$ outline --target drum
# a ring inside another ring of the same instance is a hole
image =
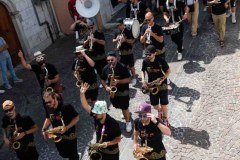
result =
[[[131,31],[132,31],[132,34],[134,38],[138,38],[138,37],[140,33],[140,24],[138,20],[137,19],[133,19],[127,18],[126,19],[125,18],[123,22],[125,26],[125,27]]]
[[[176,24],[171,24],[168,26],[162,27],[163,33],[165,33],[167,35],[172,35],[180,32],[179,25],[180,27],[180,23],[174,23]]]

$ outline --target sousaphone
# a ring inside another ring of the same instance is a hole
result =
[[[82,17],[89,18],[93,17],[99,12],[100,8],[100,4],[99,0],[76,0],[76,9],[77,11]]]

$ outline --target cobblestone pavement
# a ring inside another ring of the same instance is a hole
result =
[[[169,108],[170,122],[172,126],[172,137],[164,137],[164,143],[168,152],[167,159],[172,160],[232,160],[240,160],[240,119],[239,115],[240,83],[240,47],[239,43],[240,35],[240,16],[237,12],[238,22],[234,26],[227,20],[226,40],[225,47],[221,48],[216,41],[217,37],[206,13],[201,12],[199,23],[199,35],[195,38],[191,38],[189,29],[186,29],[184,40],[184,57],[182,61],[176,61],[176,46],[170,41],[169,37],[165,36],[167,47],[167,61],[169,62],[172,72],[170,78],[171,82],[169,88]],[[44,52],[47,56],[47,61],[54,64],[60,72],[61,78],[66,88],[63,95],[65,103],[70,103],[75,106],[80,115],[80,121],[77,125],[78,139],[78,149],[82,154],[82,160],[88,159],[86,153],[86,146],[94,137],[94,131],[92,119],[87,114],[80,106],[79,95],[78,90],[75,86],[75,80],[71,74],[71,64],[74,57],[73,52],[75,45],[73,36],[66,36],[58,40]],[[12,99],[16,103],[17,109],[20,113],[30,115],[41,129],[44,118],[44,111],[41,102],[38,84],[34,75],[19,68],[17,74],[24,79],[24,83],[14,85],[13,89],[0,96],[1,102],[5,99]],[[125,128],[124,121],[120,119],[121,112],[111,107],[110,114],[119,121],[123,134],[123,138],[120,144],[121,154],[120,160],[133,160],[132,151],[132,134],[125,133]],[[40,160],[56,160],[61,159],[58,154],[52,141],[44,141],[39,131],[35,134],[37,148],[40,154]],[[138,104],[143,101],[148,100],[148,96],[141,93],[140,88],[140,84],[130,89],[131,94],[130,109],[132,113],[136,110]],[[140,73],[142,58],[141,46],[138,41],[134,46],[135,50],[136,68],[138,75]],[[8,150],[0,140],[0,160],[9,160],[16,159],[13,153]],[[105,91],[100,90],[99,99],[108,99]],[[109,41],[113,35],[113,32],[106,32],[106,37]],[[107,46],[107,50],[114,48],[108,40]],[[0,110],[0,117],[4,116],[2,110]],[[137,115],[133,114],[133,120]]]

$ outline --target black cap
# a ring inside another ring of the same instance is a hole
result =
[[[108,56],[112,56],[117,57],[117,53],[114,51],[109,51],[107,55]]]
[[[156,50],[155,46],[151,45],[149,45],[146,47],[146,51],[145,54],[149,54],[157,52],[156,51]]]
[[[122,18],[117,18],[116,23],[121,24],[123,24],[124,19]]]

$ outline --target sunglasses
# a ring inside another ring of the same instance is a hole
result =
[[[13,107],[9,109],[5,109],[4,111],[5,113],[12,112],[14,108],[14,105]]]
[[[149,18],[151,19],[145,19],[145,21],[149,22],[154,18]]]
[[[107,62],[113,62],[115,60],[113,59],[107,59]]]
[[[45,104],[47,105],[52,103],[52,101],[46,101]]]
[[[90,26],[87,28],[91,29],[95,26]]]
[[[139,116],[138,114],[139,118],[147,118],[147,114],[139,114]]]
[[[148,54],[144,54],[147,56],[150,56],[154,53],[146,53]]]

